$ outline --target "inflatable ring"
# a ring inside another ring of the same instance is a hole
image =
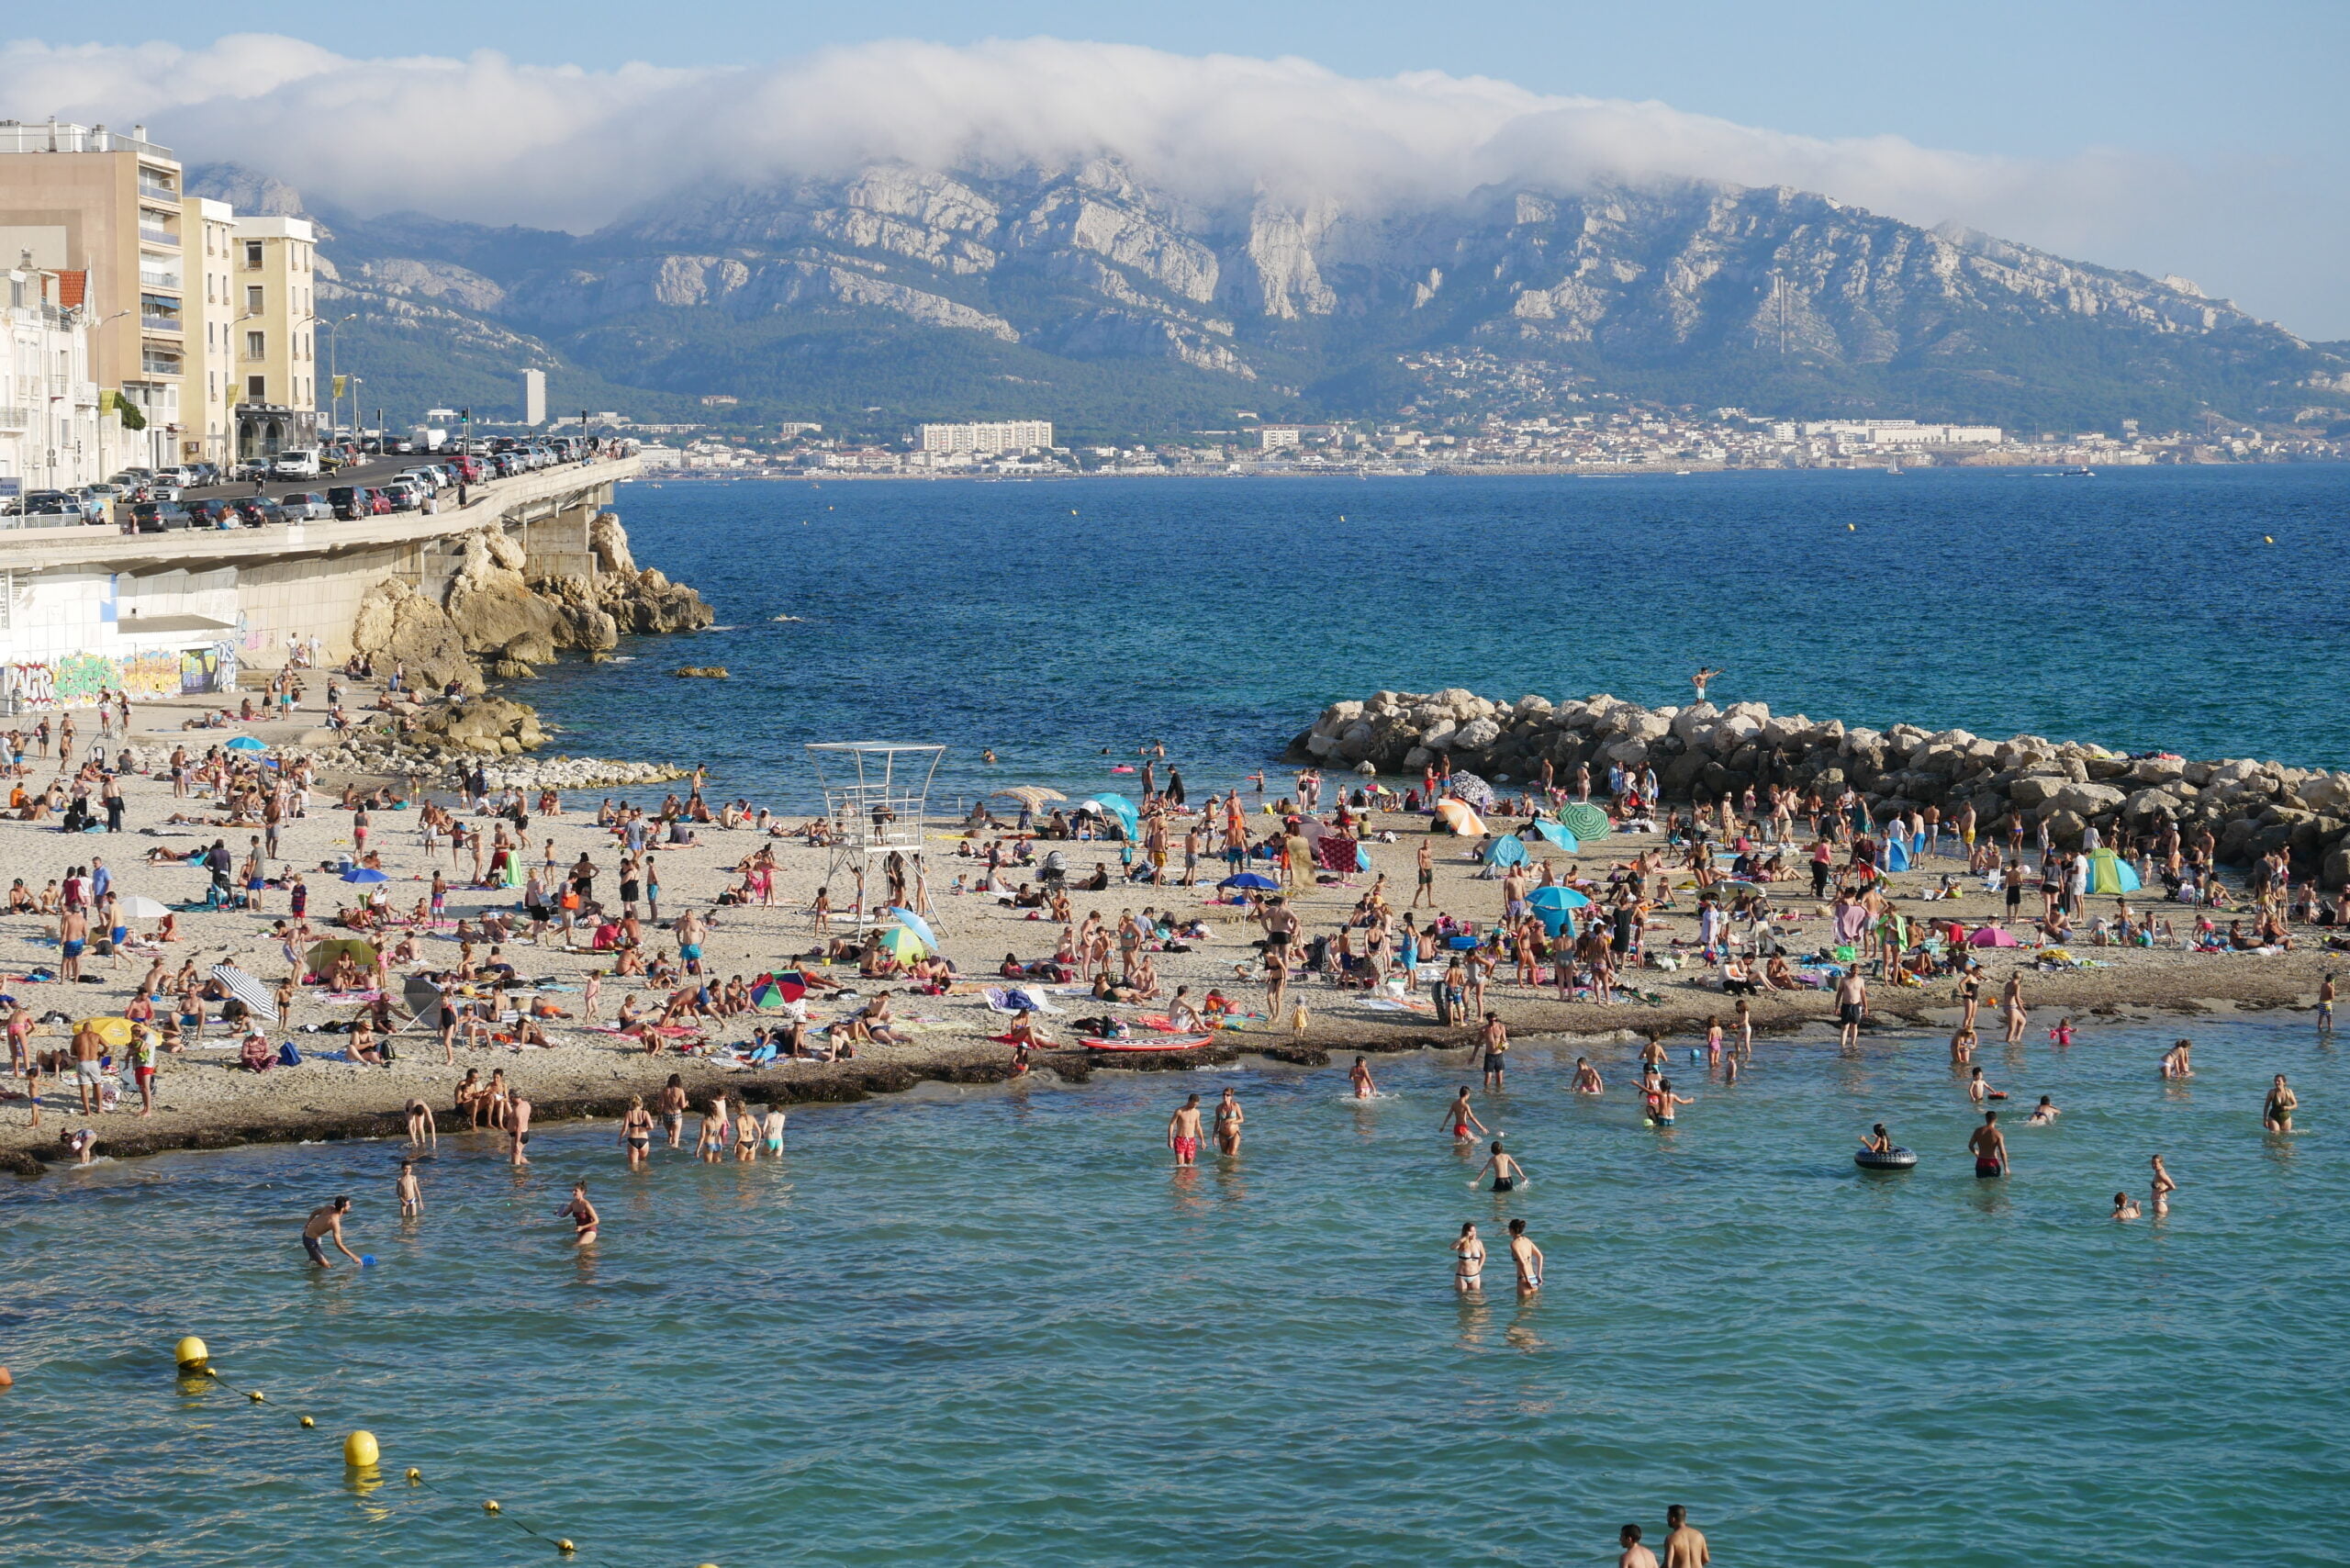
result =
[[[1854,1164],[1863,1169],[1891,1170],[1913,1169],[1919,1162],[1919,1157],[1912,1151],[1898,1148],[1882,1153],[1863,1148],[1854,1153]]]

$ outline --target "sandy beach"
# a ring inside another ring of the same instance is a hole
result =
[[[1060,929],[986,894],[950,891],[959,874],[977,882],[984,863],[957,856],[961,823],[929,824],[936,928],[965,980],[946,995],[896,994],[907,1042],[863,1047],[854,1060],[741,1068],[599,1031],[580,1016],[588,977],[600,973],[602,1027],[632,991],[656,1009],[666,991],[610,976],[613,955],[510,940],[504,957],[570,1018],[547,1022],[548,1047],[460,1046],[451,1067],[432,1030],[412,1025],[386,1068],[319,1059],[348,1038],[316,1027],[353,1019],[362,1008],[309,985],[268,1038],[294,1041],[308,1060],[259,1074],[237,1067],[236,1036],[215,1021],[202,1043],[162,1060],[155,1114],[140,1117],[129,1086],[112,1113],[80,1116],[72,1077],[45,1079],[39,1127],[17,1079],[0,1100],[0,1159],[27,1174],[62,1156],[59,1133],[87,1126],[109,1157],[255,1141],[397,1136],[412,1096],[431,1104],[444,1132],[456,1130],[452,1092],[466,1069],[501,1070],[537,1103],[540,1120],[612,1116],[677,1072],[698,1107],[722,1088],[753,1103],[851,1100],[933,1080],[985,1083],[1011,1074],[1013,1054],[983,994],[1006,953],[1030,961],[1051,956]],[[1998,1037],[1997,998],[2010,971],[2021,966],[2035,1036],[2058,1022],[2229,1008],[2307,1007],[2338,956],[2305,946],[2269,957],[2075,946],[2088,967],[2048,973],[2027,929],[2024,947],[1982,949],[1985,1036]],[[712,823],[689,845],[658,848],[664,916],[694,908],[711,921],[706,963],[718,980],[792,967],[818,943],[809,908],[825,874],[825,849]],[[288,915],[288,893],[273,884],[259,913],[190,911],[178,915],[178,941],[86,960],[84,983],[24,978],[57,963],[54,917],[0,916],[0,975],[37,1019],[36,1052],[64,1048],[73,1018],[119,1014],[159,950],[169,969],[233,962],[274,988],[290,967],[271,924]],[[241,862],[252,834],[202,801],[174,801],[167,778],[129,777],[125,832],[63,835],[51,824],[0,821],[7,872],[33,890],[100,857],[121,891],[174,905],[201,902],[207,877],[199,866],[147,863],[155,848],[184,854],[223,837]],[[1035,1070],[1077,1080],[1098,1070],[1170,1070],[1255,1052],[1309,1066],[1353,1051],[1466,1049],[1467,1030],[1439,1027],[1433,1014],[1304,977],[1291,987],[1310,1022],[1255,1020],[1191,1054],[1038,1053]],[[1209,936],[1155,957],[1163,987],[1219,988],[1247,1009],[1264,1009],[1248,911],[1212,901],[1222,861],[1203,856],[1199,887],[1075,889],[1099,861],[1117,869],[1115,844],[1067,844],[1076,916],[1157,907],[1203,919]],[[1558,1002],[1549,989],[1515,986],[1505,964],[1487,1001],[1520,1036],[1688,1035],[1735,1011],[1708,965],[1691,959],[1682,968],[1630,970],[1616,1002]],[[1483,924],[1500,914],[1503,885],[1469,857],[1470,841],[1427,832],[1424,815],[1373,813],[1371,872],[1300,891],[1294,904],[1307,937],[1333,930],[1379,874],[1397,905],[1411,895],[1418,845],[1433,845],[1437,909]],[[351,816],[334,803],[341,780],[329,778],[283,834],[274,877],[299,871],[311,889],[310,926],[330,936],[338,904],[357,900],[334,868],[351,847]],[[595,826],[592,793],[554,817],[531,816],[526,864],[592,858],[610,880],[620,857],[612,833]],[[184,733],[179,723],[203,707],[195,699],[139,708],[129,742],[142,748],[216,745],[236,732],[292,746],[311,721]],[[424,897],[431,870],[412,811],[374,812],[391,907],[404,912]],[[520,907],[519,889],[465,887],[444,846],[436,863],[451,875],[445,924],[420,935],[419,972],[455,962],[455,923]],[[1984,923],[2001,913],[1977,879],[1959,876],[1955,901],[1919,899],[1963,863],[1933,858],[1890,882],[1907,913]],[[1960,1012],[1955,980],[1872,988],[1872,1027],[1947,1025]],[[1758,1035],[1828,1029],[1833,1010],[1826,991],[1762,993],[1752,1004]],[[1798,954],[1828,945],[1826,910],[1792,881],[1776,886],[1785,946]],[[779,857],[772,905],[717,905],[739,863],[767,842]],[[1552,860],[1561,874],[1598,877],[1662,839],[1621,833]],[[1164,1014],[1165,1002],[1122,1008],[1056,994],[1045,1032],[1066,1045],[1079,1015]],[[1695,941],[1695,897],[1684,888],[1650,936],[1652,952]],[[852,994],[810,1002],[812,1023],[841,1016],[878,988],[845,963],[828,969]],[[750,1014],[702,1030],[703,1045],[742,1041],[774,1016]],[[657,811],[664,787],[610,793]],[[28,787],[46,784],[55,760],[29,756]],[[175,810],[207,818],[202,825],[162,826]],[[648,945],[675,953],[675,938],[648,925]],[[75,715],[84,748],[96,731],[87,711]],[[2166,910],[2183,932],[2193,912]]]

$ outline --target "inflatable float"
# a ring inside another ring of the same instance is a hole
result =
[[[1855,1164],[1863,1169],[1889,1170],[1907,1170],[1916,1167],[1919,1159],[1913,1151],[1897,1148],[1885,1153],[1863,1148],[1855,1152],[1853,1157]]]
[[[1203,1035],[1181,1036],[1158,1036],[1123,1039],[1089,1036],[1081,1037],[1080,1042],[1085,1048],[1104,1051],[1160,1052],[1191,1050],[1208,1044],[1212,1036]]]

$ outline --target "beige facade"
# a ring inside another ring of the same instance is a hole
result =
[[[55,271],[85,272],[94,379],[140,408],[147,429],[120,432],[120,462],[159,467],[194,454],[183,451],[181,398],[188,355],[181,163],[170,150],[147,141],[140,126],[128,137],[94,125],[0,122],[0,261]]]
[[[317,444],[317,385],[314,343],[316,264],[314,230],[307,220],[283,217],[240,217],[234,220],[229,274],[232,320],[229,335],[234,361],[235,447],[239,458],[268,457],[284,449]]]
[[[232,279],[235,215],[228,203],[191,196],[182,204],[188,353],[182,399],[183,424],[196,447],[193,456],[222,464],[235,457],[233,408],[239,373],[230,336],[238,313],[233,307]]]

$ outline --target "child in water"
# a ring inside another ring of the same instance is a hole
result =
[[[2075,1035],[2070,1017],[2060,1018],[2058,1025],[2048,1032],[2049,1038],[2060,1047],[2068,1047],[2074,1043]]]

